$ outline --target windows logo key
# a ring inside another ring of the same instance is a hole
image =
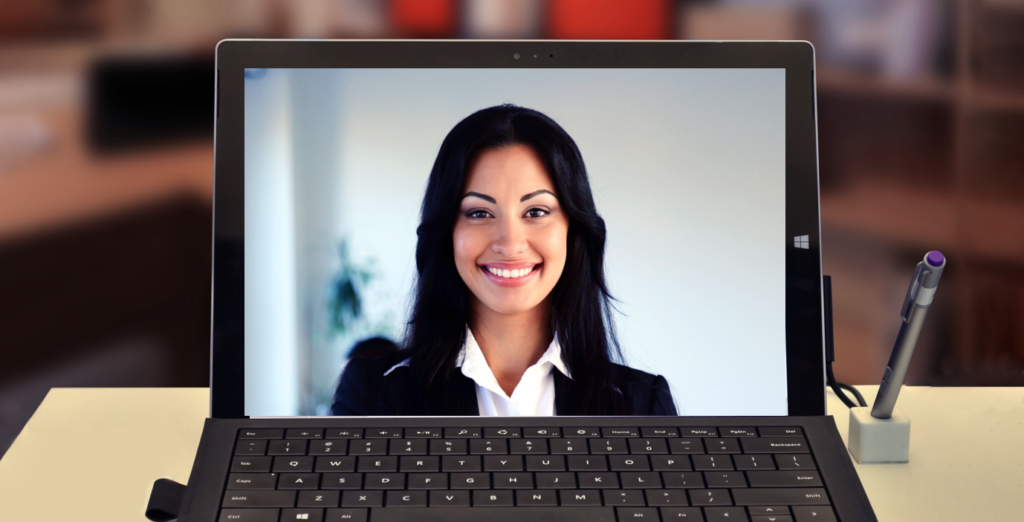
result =
[[[800,236],[794,236],[794,247],[800,249],[809,249],[809,235],[804,235]]]

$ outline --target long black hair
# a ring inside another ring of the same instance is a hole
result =
[[[550,325],[560,343],[563,359],[575,387],[571,396],[576,415],[626,415],[632,413],[614,381],[614,361],[621,361],[603,268],[606,227],[594,203],[582,155],[573,140],[554,120],[536,110],[510,105],[500,105],[475,112],[458,123],[445,137],[431,171],[422,206],[416,253],[418,275],[415,298],[405,343],[413,376],[421,385],[428,410],[442,414],[454,412],[454,395],[449,385],[456,368],[456,360],[466,340],[467,322],[472,314],[469,291],[457,271],[454,258],[453,232],[470,167],[475,159],[484,151],[515,145],[529,146],[540,158],[555,187],[560,205],[569,218],[566,267],[552,291]]]

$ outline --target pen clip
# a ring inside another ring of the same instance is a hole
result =
[[[922,283],[924,276],[931,272],[926,269],[924,261],[918,263],[915,269],[910,286],[901,311],[901,316],[904,322],[909,322],[911,318],[918,292]]]

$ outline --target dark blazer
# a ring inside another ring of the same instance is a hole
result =
[[[372,359],[352,359],[344,370],[334,395],[331,413],[338,416],[397,415],[413,416],[438,415],[444,412],[433,411],[420,399],[425,395],[414,382],[408,366],[398,367],[385,376],[385,372],[406,358],[406,354],[398,353]],[[677,414],[667,381],[663,376],[657,376],[621,365],[615,365],[615,384],[630,403],[636,415],[673,416]],[[454,415],[475,416],[479,415],[474,381],[457,370],[452,379],[452,395]],[[574,383],[555,368],[554,375],[556,393],[555,410],[558,415],[575,415],[573,397]]]

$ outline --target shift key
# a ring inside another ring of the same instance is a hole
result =
[[[222,507],[229,508],[290,507],[294,507],[297,493],[297,491],[227,491],[224,496]]]

